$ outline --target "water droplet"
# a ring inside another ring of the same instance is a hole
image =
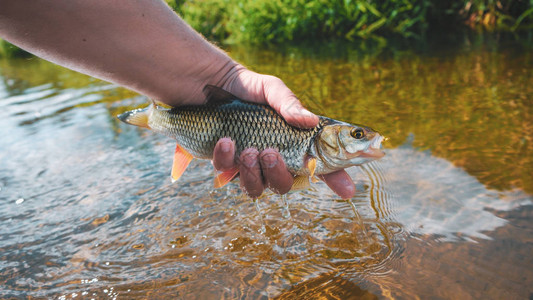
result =
[[[280,196],[280,197],[282,201],[284,208],[282,212],[282,217],[286,219],[291,219],[291,216],[289,204],[287,194],[283,195]]]
[[[25,200],[22,198],[18,198],[20,199],[17,199],[15,203],[18,205],[22,204]]]

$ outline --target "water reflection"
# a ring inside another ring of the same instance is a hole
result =
[[[392,58],[364,56],[343,48],[316,56],[305,51],[276,52],[233,48],[232,54],[257,70],[280,75],[314,109],[337,119],[371,125],[391,138],[385,158],[364,167],[349,169],[359,192],[349,201],[341,200],[322,183],[284,197],[267,193],[255,203],[244,196],[235,182],[218,191],[210,188],[214,172],[209,161],[194,160],[180,184],[172,185],[168,177],[174,145],[167,138],[117,122],[114,115],[147,102],[143,97],[35,59],[28,61],[0,61],[0,267],[1,297],[112,297],[247,298],[358,297],[483,298],[504,291],[513,298],[527,298],[531,281],[532,192],[531,117],[531,61],[529,52],[514,56],[511,50],[488,51],[482,48],[438,56],[401,53]],[[490,293],[482,287],[489,285],[497,292]]]
[[[519,190],[499,191],[488,189],[475,178],[446,160],[432,156],[429,152],[419,152],[408,146],[388,151],[388,158],[381,162],[393,196],[390,200],[395,203],[394,217],[399,223],[404,224],[405,228],[410,234],[439,236],[439,240],[446,241],[490,239],[485,233],[492,231],[501,226],[505,225],[507,221],[493,214],[492,210],[505,211],[513,210],[523,205],[532,204],[532,197]]]
[[[316,51],[308,49],[287,49],[285,55],[262,49],[236,48],[231,53],[260,71],[281,76],[292,89],[314,110],[334,118],[361,124],[368,124],[388,137],[390,147],[400,146],[412,133],[416,137],[412,144],[419,149],[431,149],[433,154],[453,162],[478,178],[483,183],[500,190],[516,187],[533,194],[533,143],[531,139],[533,128],[533,62],[530,49],[521,50],[519,46],[504,47],[499,44],[469,44],[467,49],[456,47],[452,49],[446,46],[429,53],[416,54],[411,51],[401,51],[393,52],[394,59],[384,59],[371,53],[365,55],[350,45],[340,45],[334,49],[318,46]],[[322,51],[318,58],[316,53]]]

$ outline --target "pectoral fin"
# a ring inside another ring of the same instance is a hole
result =
[[[310,177],[313,177],[316,167],[316,158],[312,157],[314,158],[309,158],[307,162],[307,168],[309,169],[310,173]]]
[[[174,156],[173,165],[171,173],[172,181],[173,182],[177,181],[182,175],[185,170],[186,169],[193,158],[193,156],[182,147],[178,144],[177,144]]]
[[[310,158],[307,163],[307,167],[308,167],[310,173],[310,177],[312,182],[315,183],[321,181],[315,176],[314,176],[316,168],[317,159],[315,158]]]
[[[309,177],[304,175],[299,175],[294,178],[293,184],[291,188],[291,191],[298,190],[300,190],[308,188],[310,185],[309,181]]]
[[[230,170],[221,173],[216,176],[214,182],[214,186],[215,188],[219,188],[224,186],[228,183],[239,173],[239,169],[237,167]]]

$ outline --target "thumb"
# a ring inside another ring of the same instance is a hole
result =
[[[310,128],[316,126],[318,123],[318,117],[303,107],[301,103],[290,89],[278,78],[274,77],[271,77],[264,82],[264,93],[266,102],[271,106],[291,125],[302,128]]]
[[[250,101],[262,104],[268,104],[286,120],[291,125],[302,128],[311,128],[316,126],[319,120],[318,116],[305,109],[301,103],[294,94],[285,84],[282,80],[274,76],[259,74],[246,69],[242,69],[236,74],[236,78],[227,85],[228,91],[241,98]]]

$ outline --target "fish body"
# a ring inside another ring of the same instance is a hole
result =
[[[383,156],[379,148],[383,138],[370,128],[346,123],[325,117],[319,117],[319,124],[314,128],[302,129],[290,125],[269,106],[244,101],[221,89],[213,86],[206,86],[207,103],[203,105],[190,105],[167,109],[153,103],[147,108],[130,111],[117,117],[128,124],[146,127],[175,139],[178,145],[176,153],[185,151],[189,156],[185,159],[195,158],[212,159],[214,148],[218,140],[224,137],[230,137],[235,143],[236,157],[246,148],[255,148],[259,151],[269,148],[277,149],[282,157],[289,171],[295,175],[308,176],[325,174],[354,165],[361,164]]]

